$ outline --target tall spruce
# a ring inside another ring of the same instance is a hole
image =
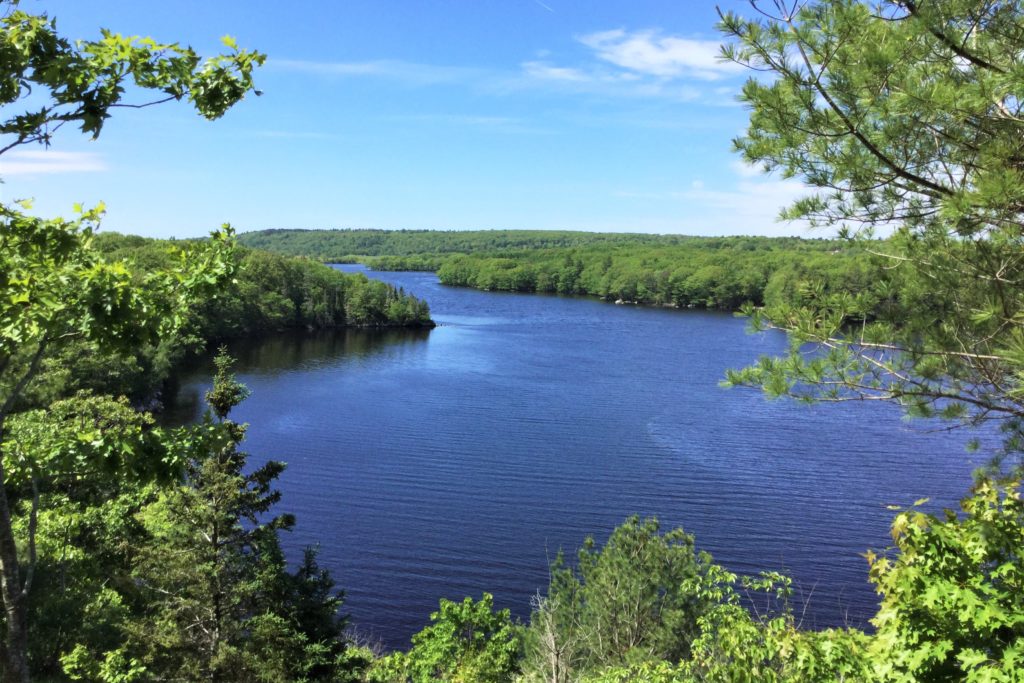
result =
[[[232,371],[233,360],[223,348],[215,358],[216,371],[212,389],[205,394],[210,410],[202,424],[195,429],[194,453],[181,486],[162,492],[157,500],[138,514],[151,537],[139,554],[133,575],[144,588],[145,616],[135,622],[132,637],[139,659],[149,671],[174,679],[218,681],[274,680],[334,680],[339,676],[338,661],[345,648],[341,632],[345,622],[338,612],[342,599],[328,573],[317,567],[314,551],[308,549],[296,573],[289,574],[277,533],[292,528],[295,519],[289,514],[269,514],[281,495],[272,486],[285,464],[271,460],[256,468],[247,467],[247,455],[239,449],[247,426],[229,420],[230,413],[248,394],[247,388],[237,381]]]

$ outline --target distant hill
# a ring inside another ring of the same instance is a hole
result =
[[[364,256],[410,256],[464,254],[497,254],[539,249],[574,248],[598,245],[676,246],[686,244],[707,248],[729,247],[749,250],[798,248],[799,244],[822,250],[826,240],[807,240],[798,238],[734,237],[697,237],[678,235],[659,235],[635,233],[608,233],[564,231],[517,230],[438,231],[426,230],[352,230],[270,229],[239,234],[239,241],[247,246],[283,254],[304,256],[325,262],[348,262]]]
[[[797,300],[808,287],[819,285],[830,291],[858,292],[882,275],[861,249],[837,240],[737,236],[723,237],[521,230],[467,231],[301,230],[270,230],[241,234],[242,244],[255,248],[331,262],[362,262],[377,270],[435,270],[441,283],[481,289],[590,295],[613,301],[669,306],[736,310],[747,302],[757,305]]]

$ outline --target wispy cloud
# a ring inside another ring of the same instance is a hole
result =
[[[677,199],[680,193],[672,192],[653,192],[626,190],[617,190],[610,193],[613,197],[621,199],[646,200],[654,200]]]
[[[521,66],[523,83],[540,87],[561,86],[561,90],[621,97],[657,98],[714,105],[735,105],[736,85],[721,85],[711,89],[707,82],[725,79],[741,74],[744,70],[736,64],[719,61],[719,42],[664,35],[653,29],[634,31],[616,29],[578,36],[577,43],[587,48],[584,60],[572,65],[560,64],[545,58],[523,62]]]
[[[277,69],[329,78],[374,78],[391,81],[409,87],[428,87],[446,85],[465,87],[486,94],[502,96],[529,91],[551,91],[560,93],[590,94],[609,97],[674,99],[680,101],[695,101],[703,95],[699,90],[687,84],[647,78],[637,74],[594,62],[579,67],[561,66],[539,58],[521,63],[518,71],[436,65],[393,60],[379,60],[359,62],[319,62],[295,60],[277,60],[273,62]]]
[[[580,36],[578,41],[593,50],[599,59],[635,73],[660,78],[693,78],[703,80],[715,80],[741,72],[743,68],[731,62],[723,62],[719,59],[720,47],[717,41],[698,40],[671,36],[665,36],[654,30],[630,31],[617,29]]]
[[[796,200],[811,193],[812,189],[794,179],[779,179],[764,175],[760,170],[739,162],[729,165],[734,174],[734,182],[725,181],[710,188],[702,179],[694,180],[689,187],[675,191],[659,192],[625,190],[613,192],[612,196],[625,200],[643,202],[676,202],[685,206],[685,229],[696,234],[724,234],[797,235],[806,234],[809,229],[804,222],[779,222],[779,212]]]
[[[738,176],[742,178],[756,178],[765,176],[765,171],[759,166],[750,164],[742,160],[734,160],[730,165],[730,169]]]
[[[809,194],[810,190],[797,180],[742,180],[732,189],[725,190],[694,187],[679,193],[679,198],[686,202],[688,212],[692,211],[693,215],[686,218],[703,223],[693,227],[708,233],[728,234],[733,233],[775,236],[780,235],[806,235],[811,228],[803,221],[787,222],[778,220],[780,211],[797,199]]]
[[[84,172],[98,172],[107,170],[107,166],[99,156],[93,153],[71,152],[63,152],[48,150],[13,150],[0,158],[0,177],[9,176],[54,174]]]
[[[590,82],[596,80],[593,74],[589,74],[579,69],[566,67],[559,67],[540,61],[528,61],[521,65],[525,75],[531,78],[550,81],[562,81],[579,83]]]
[[[416,86],[425,86],[454,83],[467,83],[479,78],[484,70],[469,67],[447,66],[418,63],[399,60],[376,60],[356,62],[324,62],[301,60],[268,60],[268,65],[278,69],[324,76],[345,77],[372,77],[388,79]]]
[[[645,98],[666,99],[687,102],[699,100],[703,94],[700,90],[687,84],[644,78],[633,73],[611,70],[600,65],[592,65],[588,68],[559,66],[548,62],[535,60],[521,64],[522,73],[517,77],[495,80],[491,87],[504,92],[531,89],[549,89],[564,93],[588,94],[616,98]]]
[[[549,134],[550,130],[533,125],[529,121],[515,117],[480,115],[452,114],[411,114],[390,117],[393,121],[411,122],[409,121],[440,125],[479,129],[495,133],[524,134]]]
[[[745,180],[740,182],[731,190],[716,190],[706,188],[702,181],[697,181],[688,189],[674,194],[677,198],[699,202],[704,206],[716,209],[733,211],[748,214],[752,212],[772,220],[778,216],[780,210],[799,198],[808,194],[811,191],[798,180]]]
[[[326,62],[282,59],[270,60],[267,65],[280,70],[336,78],[374,78],[388,80],[411,87],[454,85],[493,95],[507,95],[533,90],[607,97],[661,99],[715,105],[733,105],[738,86],[726,84],[712,88],[709,82],[729,78],[742,72],[742,67],[718,60],[719,46],[718,42],[667,35],[653,29],[631,31],[616,29],[578,36],[575,41],[577,58],[569,63],[554,59],[551,52],[541,49],[533,59],[523,60],[516,68],[484,68],[430,64],[388,59],[344,62]]]

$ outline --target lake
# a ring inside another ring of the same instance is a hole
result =
[[[658,516],[664,528],[681,526],[730,570],[745,573],[779,569],[793,576],[804,627],[864,626],[877,605],[861,552],[886,547],[892,512],[885,507],[931,496],[933,506],[951,506],[968,491],[971,470],[986,456],[966,454],[967,433],[934,431],[937,423],[904,421],[893,406],[862,403],[818,406],[767,400],[758,391],[718,387],[726,371],[785,348],[784,336],[776,332],[748,335],[745,321],[724,313],[620,306],[585,298],[485,292],[441,286],[432,273],[368,273],[427,300],[439,327],[431,331],[349,331],[278,335],[235,343],[239,377],[253,392],[232,417],[251,424],[245,446],[254,464],[272,457],[289,463],[278,484],[284,496],[277,510],[296,513],[298,526],[282,540],[292,559],[304,545],[320,543],[320,560],[346,591],[346,609],[360,634],[387,647],[407,647],[411,634],[425,626],[439,599],[494,593],[496,604],[525,619],[532,597],[547,586],[547,566],[561,547],[571,555],[589,533],[601,540],[630,514]],[[202,366],[183,377],[177,405],[186,419],[194,417],[212,372]]]

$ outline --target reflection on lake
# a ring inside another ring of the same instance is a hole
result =
[[[292,372],[299,368],[314,370],[319,365],[341,357],[353,360],[384,352],[390,347],[418,343],[427,339],[430,330],[417,328],[376,330],[356,329],[306,331],[288,331],[269,334],[255,338],[236,340],[231,344],[231,352],[237,361],[236,367],[241,370],[258,368],[261,373]],[[202,402],[207,386],[191,381],[180,385],[161,416],[162,421],[173,424],[180,424],[195,418],[203,408]],[[189,366],[185,376],[194,379],[207,373],[209,357]]]
[[[927,423],[905,423],[891,406],[856,404],[811,407],[764,399],[758,392],[718,388],[726,370],[785,349],[781,334],[746,335],[743,321],[721,313],[616,306],[588,299],[484,292],[442,287],[430,273],[374,273],[428,301],[439,327],[431,331],[363,331],[279,335],[233,344],[241,378],[254,392],[233,417],[251,424],[246,446],[255,463],[270,457],[286,461],[280,510],[296,513],[299,527],[283,540],[293,558],[305,544],[321,542],[321,561],[347,591],[346,607],[358,628],[397,648],[426,623],[439,598],[494,593],[497,604],[525,618],[531,596],[547,585],[547,564],[559,548],[574,550],[588,533],[602,538],[629,514],[657,515],[666,526],[682,526],[721,562],[739,572],[779,568],[792,574],[809,603],[804,625],[863,624],[876,604],[860,552],[886,546],[891,513],[884,506],[930,495],[937,504],[951,505],[967,490],[972,462],[963,449],[967,434],[926,433]],[[206,366],[182,376],[178,419],[194,418],[211,373]]]

